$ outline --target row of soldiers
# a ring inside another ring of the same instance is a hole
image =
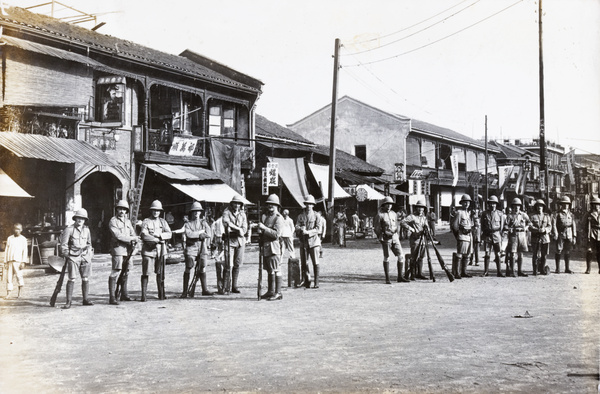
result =
[[[185,243],[185,269],[183,275],[183,289],[181,298],[194,297],[196,284],[200,281],[202,297],[214,295],[207,287],[206,268],[213,238],[217,251],[218,260],[223,256],[225,261],[218,261],[216,265],[217,277],[217,289],[219,294],[240,293],[238,282],[240,268],[243,263],[249,222],[243,209],[244,200],[236,194],[212,228],[202,215],[203,207],[198,201],[192,204],[189,217],[184,225]],[[131,301],[128,291],[129,262],[137,247],[141,249],[142,262],[141,283],[141,301],[146,302],[150,268],[153,267],[159,299],[166,299],[164,280],[167,244],[174,234],[162,214],[164,210],[160,201],[154,200],[150,207],[150,216],[142,221],[139,237],[128,216],[129,208],[127,201],[122,200],[117,203],[115,216],[110,219],[109,226],[111,237],[111,272],[108,279],[109,304],[118,306],[120,301]],[[278,195],[272,194],[266,201],[267,211],[261,217],[259,222],[250,226],[256,229],[260,238],[260,252],[267,275],[268,290],[259,298],[273,301],[282,299],[282,278],[280,266],[284,247],[290,251],[290,260],[294,260],[293,242],[284,235],[284,226],[294,222],[279,212],[281,206]],[[95,305],[89,298],[89,282],[92,252],[90,230],[85,224],[88,219],[87,211],[81,208],[73,216],[73,224],[64,229],[60,237],[61,253],[66,259],[65,267],[68,275],[65,310],[71,307],[75,279],[78,271],[82,281],[83,305]],[[324,234],[325,220],[314,210],[315,200],[310,194],[304,202],[306,209],[299,215],[294,231],[300,242],[301,270],[301,282],[297,283],[297,287],[315,288],[319,288],[319,258],[322,254],[321,241]],[[308,263],[309,257],[312,262],[313,278]]]
[[[560,273],[561,255],[565,262],[565,273],[572,273],[570,266],[570,254],[576,243],[576,221],[570,209],[571,201],[566,195],[559,200],[560,209],[552,214],[546,213],[546,203],[542,200],[537,200],[535,206],[536,212],[530,217],[522,210],[522,201],[516,197],[511,203],[511,211],[507,215],[497,209],[499,202],[497,196],[491,196],[487,201],[487,209],[481,216],[481,223],[477,223],[480,217],[471,213],[469,209],[472,201],[467,193],[461,197],[459,208],[451,221],[451,229],[457,241],[457,248],[452,261],[452,273],[455,279],[468,278],[473,276],[467,272],[467,266],[478,243],[479,231],[481,231],[485,251],[483,276],[488,276],[490,259],[493,251],[498,277],[528,276],[523,269],[523,252],[528,252],[527,230],[531,233],[533,254],[532,261],[532,275],[547,274],[546,257],[549,252],[551,236],[555,243],[555,273]],[[397,215],[392,209],[393,201],[390,197],[386,197],[378,214],[374,220],[374,229],[383,248],[383,264],[386,283],[390,285],[389,266],[389,250],[397,256],[398,282],[407,282],[411,279],[427,279],[422,274],[422,264],[428,242],[434,243],[425,213],[427,207],[422,199],[414,205],[414,213],[399,221]],[[600,269],[600,198],[594,197],[591,201],[591,209],[584,220],[587,239],[586,264],[586,274],[590,273],[594,252]],[[404,271],[405,258],[399,239],[399,227],[409,231],[410,253],[410,267]],[[501,269],[501,257],[505,255],[506,267],[506,276]],[[515,261],[518,269],[515,274]]]

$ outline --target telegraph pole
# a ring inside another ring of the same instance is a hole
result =
[[[487,119],[487,115],[485,115],[485,166],[484,183],[485,181],[484,188],[484,197],[483,206],[484,210],[487,209],[488,191],[488,136]]]
[[[546,201],[547,206],[549,206],[548,168],[547,167],[547,150],[545,138],[545,123],[544,100],[544,80],[543,57],[542,32],[542,0],[539,0],[538,5],[538,18],[539,52],[539,92],[540,114],[539,138],[540,150],[540,175],[543,180],[541,191],[542,198]]]
[[[332,243],[333,241],[333,237],[334,197],[335,172],[336,160],[335,135],[336,122],[337,100],[338,71],[339,69],[339,58],[340,38],[335,38],[334,58],[333,81],[331,115],[330,144],[329,172],[328,209],[327,215],[332,223],[330,227],[331,231]]]

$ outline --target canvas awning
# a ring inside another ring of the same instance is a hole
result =
[[[71,139],[58,138],[32,134],[27,134],[12,132],[0,132],[0,145],[12,152],[15,155],[19,157],[66,163],[78,163],[102,166],[115,166],[116,164],[112,159],[99,149],[84,141]]]
[[[243,200],[245,205],[253,205],[252,203],[240,195],[227,185],[223,183],[212,183],[208,184],[202,183],[193,183],[187,184],[174,182],[170,182],[172,186],[187,195],[198,201],[203,201],[219,203],[229,203],[235,195],[239,196]]]
[[[301,207],[304,207],[305,198],[310,194],[306,182],[306,175],[303,158],[280,158],[268,157],[268,161],[279,164],[279,176],[292,196]]]
[[[365,184],[364,184],[356,186],[357,200],[359,197],[358,198],[359,193],[361,193],[365,196],[365,200],[381,200],[385,198],[385,196],[369,186]]]
[[[23,189],[13,180],[0,168],[0,196],[9,197],[15,197],[34,198],[30,195]]]
[[[329,166],[320,165],[312,163],[308,163],[309,167],[311,171],[317,182],[321,184],[323,194],[325,199],[329,199]],[[334,180],[334,199],[347,198],[351,197],[339,184],[338,182]]]

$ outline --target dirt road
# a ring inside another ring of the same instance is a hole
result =
[[[597,393],[599,368],[600,276],[595,265],[594,274],[586,275],[581,255],[571,264],[577,273],[521,278],[477,277],[449,282],[434,258],[435,283],[423,280],[404,284],[384,285],[380,246],[372,239],[349,241],[346,249],[326,245],[321,268],[322,277],[320,289],[284,289],[284,300],[275,302],[256,301],[257,253],[250,249],[240,275],[242,294],[179,300],[183,264],[168,265],[166,279],[167,301],[157,301],[155,281],[149,281],[150,298],[147,303],[131,302],[108,306],[107,281],[110,269],[107,256],[99,256],[90,285],[95,307],[81,307],[80,281],[76,281],[74,306],[68,311],[47,305],[57,278],[39,269],[26,269],[26,287],[23,299],[0,301],[0,392],[4,393],[189,392],[394,392],[427,393],[477,392],[531,392]],[[137,260],[130,276],[130,292],[138,299],[140,267]],[[449,265],[453,243],[450,234],[443,234],[440,249]],[[214,266],[209,267],[209,282],[215,290]],[[482,266],[472,268],[480,276]],[[64,303],[64,292],[57,302]],[[395,263],[391,275],[396,278]]]

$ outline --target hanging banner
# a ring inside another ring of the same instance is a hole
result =
[[[262,195],[267,197],[269,189],[268,183],[267,168],[263,167],[262,170]]]
[[[194,138],[185,138],[174,135],[171,147],[169,151],[169,155],[176,156],[193,156],[194,151],[195,151],[198,139]]]
[[[267,173],[267,182],[269,187],[272,186],[278,187],[278,180],[279,164],[274,162],[269,162],[266,167]]]
[[[453,176],[453,181],[452,186],[454,187],[457,185],[458,181],[459,174],[458,167],[458,158],[456,154],[452,154],[450,158],[451,160],[451,164]]]

